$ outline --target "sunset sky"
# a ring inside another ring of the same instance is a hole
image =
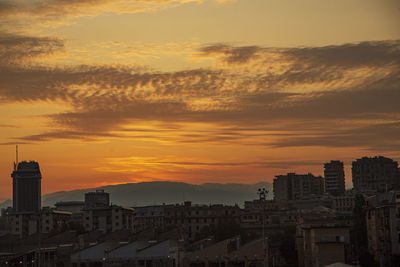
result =
[[[395,0],[174,0],[0,0],[0,200],[11,197],[11,174],[15,153],[15,144],[19,144],[20,160],[35,160],[39,162],[43,176],[42,185],[43,193],[121,183],[148,181],[180,181],[199,184],[206,182],[235,183],[252,183],[272,180],[275,175],[289,172],[323,174],[323,163],[333,159],[344,161],[346,166],[346,184],[351,187],[351,162],[358,157],[381,155],[400,161],[400,2]]]

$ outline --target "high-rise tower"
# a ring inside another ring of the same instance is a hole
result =
[[[336,196],[340,195],[344,195],[345,191],[345,179],[344,166],[343,162],[339,161],[330,161],[329,163],[325,163],[324,165],[325,187],[325,192],[329,193],[332,195]]]
[[[11,175],[13,179],[13,210],[17,212],[39,212],[41,208],[41,178],[42,178],[38,162],[32,161],[27,162],[23,161],[14,165],[14,170]]]
[[[352,177],[354,189],[358,191],[373,191],[384,192],[396,189],[398,189],[400,184],[400,180],[398,168],[398,162],[386,157],[381,156],[377,157],[365,157],[358,159],[352,163]]]

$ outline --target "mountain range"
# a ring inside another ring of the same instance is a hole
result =
[[[267,182],[261,182],[254,184],[248,184],[232,183],[228,184],[212,183],[206,183],[197,185],[180,182],[169,182],[165,181],[161,182],[156,182],[150,182],[130,183],[83,189],[68,191],[61,191],[48,194],[42,196],[42,206],[54,206],[55,203],[61,201],[83,201],[85,193],[101,189],[103,189],[110,194],[110,199],[113,204],[133,207],[139,206],[181,203],[185,201],[192,201],[193,204],[221,204],[232,205],[237,204],[243,207],[244,201],[258,199],[257,192],[258,188],[264,188],[270,192],[266,197],[272,199],[272,184]],[[4,208],[12,205],[12,200],[7,200],[0,204],[0,208]]]

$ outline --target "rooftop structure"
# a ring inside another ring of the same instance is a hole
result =
[[[289,173],[286,175],[280,175],[276,176],[273,182],[274,200],[295,200],[302,199],[313,196],[318,196],[323,194],[323,179],[319,176],[317,177],[311,174],[301,174]]]
[[[380,156],[371,158],[365,157],[358,159],[352,163],[352,177],[353,181],[354,189],[358,191],[367,191],[371,190],[377,192],[384,192],[399,188],[400,180],[398,168],[398,162],[392,160],[392,159]]]
[[[343,195],[344,195],[345,191],[345,180],[344,167],[343,162],[339,161],[330,161],[329,163],[325,163],[324,165],[325,191],[326,192],[334,196]]]
[[[103,190],[97,190],[94,192],[89,192],[85,194],[85,209],[88,209],[102,207],[109,207],[110,205],[110,200],[109,193],[107,193]]]
[[[32,161],[28,162],[24,161],[14,165],[14,170],[11,175],[13,179],[13,210],[17,212],[39,212],[41,208],[41,178],[42,178],[38,162]]]

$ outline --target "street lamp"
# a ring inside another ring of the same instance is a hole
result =
[[[264,267],[267,267],[268,265],[267,252],[267,250],[265,242],[265,207],[266,195],[268,194],[268,190],[267,190],[264,188],[260,188],[258,189],[259,199],[262,205],[262,229],[263,247],[264,265]]]

